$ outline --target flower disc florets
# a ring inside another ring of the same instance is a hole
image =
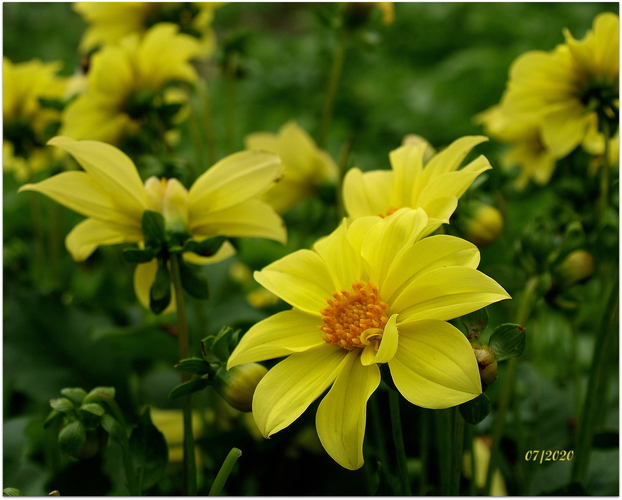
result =
[[[342,290],[333,294],[334,299],[327,299],[329,306],[320,312],[325,325],[318,326],[324,333],[323,338],[327,343],[340,346],[346,349],[361,348],[371,343],[374,339],[378,343],[388,319],[386,312],[388,305],[380,300],[378,289],[374,284],[355,282],[352,286],[352,291]]]

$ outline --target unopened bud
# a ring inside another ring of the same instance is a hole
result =
[[[498,365],[493,352],[491,348],[487,345],[471,344],[477,361],[483,390],[485,390],[488,386],[494,382],[498,375]]]
[[[475,202],[472,206],[471,212],[463,224],[465,238],[480,247],[487,246],[495,241],[503,229],[503,217],[498,209],[490,205],[479,202]]]
[[[263,365],[256,363],[248,363],[232,367],[229,371],[224,367],[219,368],[215,376],[215,382],[214,387],[221,397],[228,403],[235,408],[241,411],[251,411],[253,395],[256,387],[268,370]]]
[[[556,267],[554,274],[558,286],[570,286],[574,284],[580,283],[588,279],[593,275],[595,266],[593,258],[591,254],[584,250],[579,249],[569,253],[559,266]]]

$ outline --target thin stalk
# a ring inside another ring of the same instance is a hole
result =
[[[503,382],[498,410],[493,424],[491,450],[490,460],[487,469],[486,480],[483,495],[489,497],[492,484],[492,479],[498,464],[500,451],[500,443],[502,436],[506,415],[509,409],[512,397],[516,377],[518,362],[518,358],[513,358],[508,361]],[[536,298],[536,294],[540,278],[539,276],[532,276],[528,281],[525,287],[518,310],[516,323],[524,325],[530,314]]]
[[[453,424],[452,462],[451,480],[450,489],[450,495],[454,496],[458,496],[460,492],[460,483],[464,440],[465,426],[465,421],[457,407],[452,408]]]
[[[190,114],[188,122],[190,135],[193,146],[195,162],[195,171],[200,175],[205,169],[205,164],[203,142],[202,140],[203,132],[200,125],[200,116],[201,102],[199,92],[201,82],[199,82],[196,87],[196,95],[194,99],[192,99],[190,109]]]
[[[430,456],[429,450],[430,446],[429,439],[431,428],[430,412],[426,409],[420,408],[421,422],[420,427],[421,433],[420,437],[421,449],[422,471],[421,481],[418,495],[423,496],[427,495],[429,486],[427,482],[429,470],[428,464]]]
[[[610,178],[610,167],[609,163],[610,145],[609,143],[611,135],[609,122],[606,120],[602,120],[601,126],[603,133],[605,143],[604,148],[604,154],[603,163],[600,168],[599,175],[600,173],[600,191],[598,203],[598,214],[601,224],[604,222],[609,204]]]
[[[403,436],[399,406],[399,393],[394,390],[389,390],[389,400],[391,419],[392,434],[394,442],[396,453],[398,472],[401,485],[401,495],[408,496],[412,495],[408,476],[406,456],[404,445]]]
[[[393,477],[390,473],[389,468],[389,462],[385,444],[382,423],[379,409],[378,400],[379,393],[377,392],[371,395],[369,402],[370,415],[373,423],[373,434],[374,442],[380,465],[381,471],[388,483],[393,487],[395,482]]]
[[[200,104],[203,111],[202,115],[203,119],[203,125],[205,132],[205,141],[207,149],[209,165],[214,165],[217,161],[216,145],[214,131],[213,119],[209,94],[209,90],[205,81],[200,81],[197,88],[199,94]]]
[[[195,446],[192,428],[192,404],[191,395],[183,396],[182,402],[184,433],[183,480],[183,494],[194,496],[197,492],[197,481],[195,451],[194,450]],[[180,265],[180,259],[182,258],[180,254],[171,254],[171,264],[172,278],[176,299],[178,323],[179,354],[180,360],[185,359],[189,357],[189,341],[183,290],[181,282]],[[181,376],[182,384],[190,379],[190,374],[186,372],[182,371]]]
[[[446,496],[450,494],[450,485],[452,473],[452,457],[451,448],[452,436],[451,413],[451,409],[443,409],[435,411],[435,430],[437,442],[436,444],[440,471],[440,489],[441,495]]]
[[[234,152],[235,126],[235,111],[236,89],[236,74],[238,54],[235,52],[230,55],[227,61],[225,80],[226,86],[225,90],[226,96],[226,105],[225,122],[226,140],[227,154],[230,154]]]
[[[242,450],[233,447],[227,456],[216,477],[209,492],[209,496],[217,496],[221,495],[222,490],[238,458],[242,455]]]
[[[345,52],[345,41],[343,33],[340,33],[338,44],[334,54],[333,60],[328,82],[327,91],[322,114],[318,139],[318,147],[324,148],[326,141],[328,130],[332,117],[333,109],[344,60]]]
[[[471,476],[469,484],[469,496],[477,496],[478,491],[477,478],[477,462],[475,454],[476,452],[474,444],[474,425],[467,425],[465,429],[466,437],[467,449],[470,453]]]
[[[49,220],[48,229],[48,249],[50,269],[51,279],[51,284],[54,289],[59,285],[59,253],[61,242],[61,223],[62,207],[51,200],[49,200],[48,207]]]

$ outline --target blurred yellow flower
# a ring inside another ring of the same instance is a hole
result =
[[[107,45],[93,56],[88,75],[87,90],[68,106],[65,111],[61,134],[76,139],[94,139],[117,145],[124,135],[138,130],[153,105],[163,106],[168,104],[183,103],[187,98],[177,89],[162,89],[167,84],[173,82],[196,82],[197,73],[189,61],[198,54],[199,44],[193,37],[179,33],[177,27],[172,24],[161,23],[147,31],[141,40],[137,35],[129,35],[117,45]]]
[[[62,64],[61,62],[44,63],[37,59],[22,63],[14,64],[4,56],[3,64],[3,171],[12,171],[19,182],[24,182],[34,173],[48,167],[53,157],[49,150],[42,148],[49,137],[49,128],[60,122],[60,111],[54,107],[43,106],[40,100],[63,101],[67,88],[67,78],[57,76]]]
[[[336,182],[338,167],[329,155],[324,151],[318,148],[308,133],[301,128],[293,121],[289,121],[279,129],[277,134],[261,132],[251,134],[245,137],[245,147],[249,150],[262,150],[278,154],[282,160],[285,170],[283,179],[263,195],[263,199],[269,203],[280,213],[285,213],[301,200],[311,195],[316,187],[325,182]]]
[[[479,488],[484,488],[486,481],[486,477],[491,454],[490,438],[486,436],[478,436],[473,439],[473,451],[475,458],[468,451],[464,453],[463,460],[463,468],[466,477],[473,478],[473,462],[475,462],[475,482]],[[503,476],[499,470],[495,470],[492,480],[491,487],[490,496],[507,496],[508,494]]]
[[[215,45],[215,38],[211,25],[215,9],[223,4],[223,2],[75,2],[74,8],[90,25],[85,32],[80,44],[81,51],[86,53],[99,46],[116,43],[127,35],[135,34],[142,36],[151,27],[159,23],[166,22],[178,25],[179,32],[191,35],[200,41],[200,48],[199,55],[207,57],[213,53]]]
[[[166,231],[201,240],[218,235],[233,237],[263,237],[285,242],[286,234],[282,220],[270,206],[255,198],[281,175],[282,169],[279,158],[273,154],[254,151],[236,153],[221,160],[199,177],[188,191],[177,179],[158,179],[151,177],[143,184],[134,164],[125,154],[113,146],[98,141],[77,141],[64,137],[57,137],[48,142],[72,155],[85,170],[61,173],[36,184],[26,184],[19,189],[39,192],[88,218],[76,226],[66,238],[66,245],[74,260],[81,261],[89,257],[98,246],[122,243],[143,243],[145,239],[141,229],[142,214],[147,210],[157,211],[164,216]],[[149,290],[157,269],[157,259],[138,265],[135,276],[135,286],[139,300],[148,307]],[[213,257],[202,257],[191,252],[184,253],[184,259],[194,264],[207,264],[232,256],[235,249],[226,242]]]
[[[555,158],[564,157],[584,141],[589,131],[597,126],[598,112],[615,121],[619,108],[619,17],[612,13],[602,13],[595,18],[592,28],[581,41],[575,40],[567,29],[563,32],[567,43],[559,45],[551,52],[531,51],[520,56],[512,65],[507,89],[500,104],[509,121],[538,123],[544,145]]]
[[[429,148],[427,142],[416,141],[408,143],[390,153],[392,170],[381,170],[362,172],[357,168],[350,169],[345,176],[343,186],[343,195],[345,207],[349,216],[354,219],[370,215],[385,217],[404,207],[423,208],[430,218],[425,233],[429,234],[443,223],[448,223],[457,205],[458,200],[478,175],[492,167],[484,156],[480,156],[459,170],[461,163],[474,146],[488,140],[482,136],[466,136],[455,141],[445,149],[435,154],[428,162],[424,164],[424,157]]]
[[[252,410],[259,429],[266,438],[288,426],[302,414],[309,405],[331,387],[318,408],[316,424],[321,443],[332,458],[345,468],[358,470],[363,464],[362,450],[368,399],[380,384],[380,364],[387,363],[396,388],[411,403],[428,408],[447,408],[474,399],[482,390],[477,363],[470,344],[464,335],[446,321],[510,297],[495,281],[476,270],[480,254],[475,246],[465,240],[445,235],[422,238],[429,219],[422,209],[401,209],[389,218],[363,217],[351,223],[346,220],[330,235],[318,241],[311,250],[299,250],[269,265],[254,276],[260,284],[294,307],[290,310],[278,313],[254,325],[243,337],[229,359],[227,368],[247,363],[288,356],[265,375],[255,390]]]
[[[150,410],[150,415],[154,425],[164,436],[168,446],[168,459],[169,463],[181,463],[183,460],[183,414],[182,410],[176,409],[160,409],[152,407]],[[199,411],[194,409],[191,420],[194,438],[200,438],[205,432],[205,428],[203,420]],[[196,456],[195,458],[198,464],[202,464],[202,458],[198,446],[195,450]]]

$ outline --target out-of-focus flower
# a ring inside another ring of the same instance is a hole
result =
[[[153,112],[159,113],[159,119],[175,120],[175,116],[186,100],[185,94],[176,88],[164,88],[168,84],[181,82],[194,83],[197,78],[196,71],[189,61],[198,54],[199,44],[193,37],[180,33],[174,24],[161,23],[148,30],[142,39],[136,34],[126,37],[117,45],[108,45],[93,56],[88,76],[87,90],[68,106],[65,112],[61,134],[72,138],[99,140],[117,145],[124,135],[138,131],[142,124],[153,127]]]
[[[595,264],[593,256],[588,252],[579,248],[567,255],[564,259],[553,271],[553,275],[559,287],[568,287],[586,280],[592,276],[595,268]]]
[[[484,488],[486,481],[486,476],[490,460],[491,452],[490,438],[486,436],[478,436],[473,441],[473,446],[474,460],[470,452],[465,452],[463,459],[463,468],[466,477],[473,477],[473,460],[475,463],[475,479],[476,483],[479,488]],[[492,480],[490,496],[507,496],[507,492],[503,476],[499,470],[495,470]]]
[[[284,242],[286,234],[282,220],[270,206],[256,197],[281,175],[282,169],[279,158],[274,154],[255,151],[240,152],[226,157],[202,174],[188,191],[177,179],[158,179],[152,176],[143,184],[133,162],[123,152],[112,146],[98,141],[77,141],[64,137],[56,137],[49,143],[71,154],[85,171],[64,172],[36,184],[26,184],[19,189],[37,191],[88,218],[76,226],[66,238],[66,245],[74,260],[81,261],[89,257],[98,246],[122,243],[144,243],[145,237],[141,230],[142,216],[147,209],[164,215],[166,232],[201,241],[217,235],[236,237],[263,237]],[[148,307],[149,290],[157,271],[157,258],[150,262],[136,266],[135,285],[139,300]],[[231,256],[235,251],[227,241],[213,257],[203,257],[191,252],[184,252],[184,259],[195,264],[208,264]]]
[[[55,130],[50,135],[50,129],[56,127],[60,122],[60,111],[56,105],[63,102],[67,87],[67,79],[57,75],[62,65],[60,62],[44,63],[37,59],[14,65],[6,56],[3,61],[3,171],[12,171],[19,182],[24,182],[34,173],[48,167],[53,158],[51,150],[42,148]]]
[[[285,213],[301,200],[311,195],[316,187],[323,183],[335,182],[338,171],[338,167],[329,155],[324,151],[318,148],[312,138],[293,121],[289,121],[279,129],[277,134],[261,132],[251,134],[245,137],[245,148],[251,150],[263,150],[277,154],[281,157],[285,170],[283,179],[263,195],[263,199],[269,203],[280,213]]]
[[[99,46],[117,43],[120,39],[133,34],[142,36],[154,25],[164,22],[176,24],[180,32],[193,36],[200,41],[200,55],[206,57],[213,53],[215,45],[215,38],[211,25],[215,9],[223,4],[223,2],[75,2],[74,9],[91,25],[85,32],[80,44],[81,51],[87,53]]]
[[[160,409],[152,407],[150,410],[150,415],[154,425],[164,436],[168,446],[169,458],[168,456],[169,463],[181,463],[183,460],[183,414],[182,410],[176,409]],[[199,411],[195,409],[192,413],[191,424],[194,437],[199,438],[204,434],[205,430],[204,424]],[[197,463],[201,464],[201,456],[199,448],[195,449]]]
[[[470,344],[464,335],[446,321],[510,297],[497,283],[477,270],[479,252],[474,245],[456,237],[441,235],[423,238],[429,219],[423,210],[400,209],[389,218],[363,217],[349,224],[346,220],[330,235],[318,241],[311,250],[299,250],[269,265],[254,276],[260,284],[294,307],[290,310],[278,313],[254,325],[243,337],[229,359],[227,369],[246,363],[287,356],[258,383],[253,400],[253,413],[259,429],[266,438],[291,424],[316,399],[331,387],[319,406],[316,421],[319,438],[330,456],[346,469],[359,469],[363,464],[362,450],[368,399],[380,384],[380,364],[387,363],[396,388],[411,403],[428,408],[447,408],[475,398],[482,390],[477,363]]]
[[[543,143],[555,158],[564,157],[584,141],[589,131],[597,126],[598,115],[617,122],[619,110],[619,20],[617,14],[603,12],[594,19],[593,27],[581,41],[575,40],[567,29],[563,32],[567,43],[559,45],[551,52],[531,51],[520,56],[512,65],[507,89],[502,99],[501,105],[508,120],[514,122],[538,123]]]
[[[479,247],[487,246],[495,241],[503,229],[503,217],[498,209],[490,205],[478,201],[474,201],[468,206],[466,214],[460,225],[463,232],[464,237]]]
[[[357,168],[350,169],[344,178],[343,191],[344,204],[348,215],[353,219],[371,215],[386,217],[403,207],[408,207],[412,209],[423,208],[430,218],[425,233],[429,234],[443,223],[447,223],[457,206],[458,200],[478,175],[492,167],[483,154],[459,170],[461,163],[474,146],[488,140],[482,136],[466,136],[455,141],[445,149],[436,154],[425,164],[424,159],[427,149],[427,144],[422,142],[404,145],[390,153],[392,170],[377,170],[363,173]]]

